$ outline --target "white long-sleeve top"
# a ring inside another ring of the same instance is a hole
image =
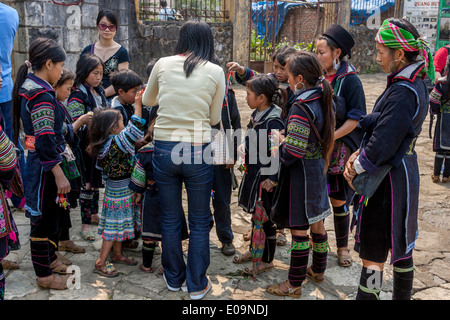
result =
[[[143,104],[150,106],[159,105],[154,132],[154,139],[163,141],[201,143],[211,143],[211,126],[216,125],[221,120],[221,109],[223,104],[225,92],[225,76],[221,67],[208,61],[198,65],[187,79],[183,68],[186,57],[177,55],[162,58],[156,63],[149,78],[148,84],[143,95]]]

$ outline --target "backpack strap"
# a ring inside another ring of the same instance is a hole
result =
[[[301,104],[295,103],[294,105],[298,106],[306,115],[310,124],[314,131],[316,136],[320,143],[322,143],[322,138],[319,133],[312,119],[310,114]]]

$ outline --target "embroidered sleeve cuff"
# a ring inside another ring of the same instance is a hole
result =
[[[250,78],[254,76],[254,72],[250,69],[248,67],[244,67],[245,69],[245,74],[243,75],[241,75],[237,72],[235,72],[236,76],[236,79],[239,84],[242,84],[249,80]]]
[[[146,120],[136,115],[132,115],[131,119],[132,119],[139,122],[140,124],[144,125],[146,124]]]

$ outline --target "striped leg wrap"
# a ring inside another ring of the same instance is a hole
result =
[[[361,272],[360,281],[356,298],[356,300],[379,300],[379,294],[381,290],[383,275],[383,271],[379,271],[370,269],[363,267]]]
[[[346,205],[338,207],[333,207],[334,219],[334,225],[336,236],[336,243],[338,248],[347,247],[348,245],[348,240],[350,220],[349,210],[348,212]]]
[[[143,242],[142,247],[142,253],[143,263],[144,267],[149,268],[151,268],[152,263],[156,245],[156,242],[148,243]]]
[[[327,239],[328,239],[326,232],[324,235],[320,234],[310,233],[312,234],[313,248],[312,246],[313,254],[313,259],[311,269],[316,273],[324,273],[326,269],[329,246]]]
[[[408,259],[395,262],[393,266],[393,293],[392,300],[410,300],[413,286],[414,272],[414,268],[412,256]]]
[[[50,257],[51,253],[50,251],[53,246],[50,242],[48,238],[42,238],[30,237],[30,241],[31,257],[35,273],[39,277],[44,277],[49,276],[53,273],[50,267],[51,262]],[[53,250],[53,256],[54,254],[54,248]]]
[[[288,275],[288,279],[291,285],[295,287],[300,286],[305,279],[306,275],[310,249],[309,244],[309,236],[296,236],[292,235],[292,246],[289,251],[291,254],[290,267]]]
[[[93,205],[94,191],[92,190],[82,189],[80,193],[80,209],[82,221],[82,224],[91,224],[91,220],[92,210]]]

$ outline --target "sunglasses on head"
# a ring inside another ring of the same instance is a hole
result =
[[[109,29],[111,31],[115,31],[116,29],[116,25],[112,24],[113,25],[107,25],[103,23],[99,23],[101,24],[98,24],[98,29],[102,30],[100,31],[106,31],[104,30]]]

